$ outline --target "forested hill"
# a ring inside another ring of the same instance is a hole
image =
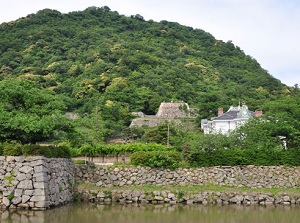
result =
[[[12,22],[0,24],[0,79],[27,79],[38,83],[41,89],[48,89],[62,97],[69,111],[73,111],[81,114],[89,114],[97,107],[104,120],[110,120],[121,125],[127,125],[130,119],[129,112],[134,111],[142,111],[148,114],[154,114],[162,101],[183,101],[198,109],[201,117],[213,116],[218,106],[226,107],[232,105],[237,105],[239,101],[246,101],[250,109],[261,108],[265,102],[276,99],[281,95],[286,93],[289,89],[263,69],[255,59],[245,54],[240,48],[230,41],[224,42],[216,39],[210,34],[200,29],[195,29],[172,22],[165,21],[155,22],[151,20],[147,21],[140,15],[127,17],[111,10],[106,6],[101,8],[91,7],[83,11],[63,14],[55,10],[45,9]]]

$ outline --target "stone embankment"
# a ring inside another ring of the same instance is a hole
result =
[[[208,191],[204,192],[168,191],[156,191],[150,192],[139,190],[79,190],[81,200],[87,202],[108,204],[113,202],[124,203],[139,203],[164,204],[162,203],[173,204],[181,203],[188,204],[234,204],[251,205],[255,204],[260,205],[291,205],[300,204],[300,194],[280,193],[276,195],[269,193],[247,192],[222,192]]]
[[[104,187],[117,186],[119,187],[133,185],[173,186],[198,185],[212,185],[238,187],[261,188],[298,188],[300,185],[300,167],[270,166],[245,166],[223,167],[214,167],[192,168],[172,170],[155,169],[146,167],[118,168],[114,167],[105,167],[97,166],[94,168],[88,165],[78,165],[76,168],[76,176],[78,180],[90,182],[98,186]]]
[[[248,205],[253,204],[282,204],[287,205],[296,204],[300,204],[300,193],[295,194],[289,193],[279,193],[275,195],[269,193],[247,192],[237,192],[239,188],[243,187],[252,188],[281,188],[283,192],[285,188],[299,188],[300,167],[290,167],[278,166],[274,167],[260,166],[211,167],[170,170],[157,169],[146,167],[121,168],[85,165],[77,165],[76,170],[77,180],[92,183],[100,188],[96,190],[89,190],[81,189],[79,192],[83,201],[106,203],[116,202],[125,203],[167,203],[171,204],[180,203],[194,204],[192,203],[211,204],[244,204]],[[192,185],[197,186],[206,185],[212,185],[232,187],[232,192],[220,192],[212,191],[200,192],[195,189],[195,191],[155,191],[149,192],[141,190],[126,190],[125,186],[145,186],[143,185],[162,186],[183,186]],[[115,190],[116,186],[119,189]]]
[[[7,208],[45,209],[51,206],[57,206],[72,201],[73,197],[74,177],[74,171],[75,169],[72,160],[68,159],[49,159],[41,156],[31,157],[24,157],[0,156],[0,207]]]

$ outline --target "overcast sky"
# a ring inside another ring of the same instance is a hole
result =
[[[81,11],[91,6],[96,6],[98,7],[107,6],[113,11],[117,11],[121,14],[127,16],[139,14],[143,16],[145,20],[152,20],[157,21],[166,20],[201,29],[212,34],[216,39],[225,41],[232,40],[234,44],[240,47],[246,54],[251,56],[257,60],[265,70],[268,70],[270,74],[285,84],[292,86],[297,83],[300,84],[300,42],[297,40],[300,39],[300,0],[0,0],[0,23],[12,21],[45,8],[55,9],[63,13],[74,11]]]

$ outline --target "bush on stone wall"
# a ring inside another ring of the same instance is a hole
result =
[[[2,151],[2,155],[5,156],[21,156],[23,153],[22,145],[21,144],[13,143],[15,144],[4,143],[2,144],[1,145]]]
[[[210,151],[196,150],[191,151],[188,157],[188,161],[190,165],[196,167],[219,166],[234,166],[239,165],[274,166],[278,165],[299,166],[300,164],[300,149],[291,149],[283,150],[282,148],[266,149],[258,148],[241,150],[243,149],[234,148],[232,149],[219,149]]]
[[[0,146],[2,151],[1,155],[6,156],[44,156],[48,158],[70,158],[71,154],[69,148],[66,146],[42,146],[34,144],[27,144],[23,145],[15,143],[13,144],[5,143]]]
[[[300,149],[298,148],[293,148],[291,149],[283,150],[282,155],[282,160],[283,164],[291,166],[300,166]]]
[[[140,151],[134,153],[130,155],[131,163],[134,165],[145,166],[149,167],[162,168],[174,169],[179,167],[183,160],[182,157],[181,153],[174,151]]]
[[[128,154],[133,153],[139,151],[167,151],[174,150],[172,147],[168,148],[164,145],[152,143],[147,144],[141,143],[134,143],[130,144],[117,144],[109,145],[105,144],[89,145],[84,145],[78,149],[72,149],[72,154],[76,156],[82,156],[86,155],[92,157],[107,155],[111,155]]]

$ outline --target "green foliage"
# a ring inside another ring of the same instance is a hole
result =
[[[261,107],[265,102],[275,100],[290,90],[262,69],[257,61],[249,56],[231,42],[218,41],[210,34],[202,30],[184,26],[177,23],[165,21],[158,22],[146,21],[138,14],[129,18],[112,11],[107,7],[90,7],[86,10],[64,14],[55,10],[45,9],[13,22],[0,24],[0,70],[1,80],[17,79],[31,81],[37,83],[32,91],[26,89],[25,95],[21,87],[13,87],[6,81],[6,91],[14,101],[18,98],[25,99],[27,112],[26,116],[20,112],[9,125],[16,127],[17,131],[6,131],[1,133],[3,139],[14,138],[26,135],[20,139],[24,143],[58,137],[58,131],[65,128],[69,129],[70,125],[60,116],[62,111],[66,110],[80,114],[82,119],[74,122],[78,134],[71,135],[76,144],[99,144],[112,135],[117,134],[130,123],[132,111],[142,111],[147,114],[155,114],[159,104],[163,101],[175,100],[188,102],[191,106],[199,108],[200,117],[207,118],[213,116],[219,106],[237,104],[242,97],[250,107]],[[66,124],[58,126],[50,122],[49,114],[55,114],[57,122]],[[10,103],[8,108],[17,110],[22,103]],[[53,94],[51,98],[52,104],[48,103],[49,91]],[[10,114],[0,115],[6,120],[10,118]],[[49,107],[41,105],[45,99]],[[40,114],[49,111],[45,118]],[[59,106],[59,112],[52,112]],[[96,115],[96,106],[100,106]],[[153,134],[147,133],[153,140]],[[3,90],[2,97],[6,95]],[[36,138],[32,138],[33,132]]]
[[[104,123],[102,120],[101,114],[99,114],[97,106],[96,109],[92,111],[92,115],[87,115],[79,118],[74,121],[75,129],[77,131],[78,135],[77,140],[79,140],[78,144],[89,144],[94,145],[105,142],[104,141],[104,137],[105,133]]]
[[[299,148],[300,142],[300,123],[299,119],[300,115],[300,93],[297,89],[293,94],[293,96],[288,97],[278,100],[271,102],[266,103],[264,108],[266,111],[266,115],[269,123],[272,124],[273,122],[270,133],[271,133],[273,137],[280,137],[285,139],[287,148]]]
[[[32,144],[27,144],[23,145],[15,143],[16,144],[8,143],[4,144],[1,145],[1,146],[3,150],[3,156],[44,156],[48,158],[70,158],[71,154],[69,148],[66,146],[43,146]]]
[[[2,151],[2,155],[5,156],[19,156],[23,155],[23,149],[22,145],[18,144],[8,144],[6,143],[1,145],[3,153]]]
[[[7,198],[10,202],[14,197],[14,193],[12,193],[14,192],[10,193],[7,197]]]
[[[217,40],[207,32],[167,21],[156,22],[146,21],[138,14],[129,18],[112,11],[106,6],[101,8],[90,7],[83,11],[63,14],[55,10],[46,9],[13,22],[0,24],[0,141],[5,142],[25,144],[46,141],[64,142],[71,150],[33,146],[9,145],[3,144],[0,148],[0,155],[44,154],[50,157],[58,155],[67,156],[78,156],[83,155],[94,156],[126,154],[141,151],[181,151],[184,158],[195,166],[260,164],[297,164],[298,151],[300,143],[300,106],[298,85],[294,89],[285,86],[262,69],[256,60],[247,55],[230,41],[226,42]],[[155,114],[161,101],[184,101],[199,110],[199,119],[214,117],[218,107],[237,104],[240,99],[246,101],[250,109],[260,108],[266,113],[265,118],[252,120],[229,136],[219,135],[203,135],[194,129],[189,132],[185,126],[177,127],[171,124],[168,137],[168,125],[163,125],[152,128],[128,128],[132,118],[131,111],[141,111],[147,114]],[[105,140],[113,136],[117,136],[127,139],[143,142],[139,144],[105,145]],[[158,166],[169,165],[167,157],[155,157],[150,161]],[[68,111],[79,115],[79,119],[71,120],[64,114]],[[281,150],[285,142],[288,150]],[[167,140],[172,148],[166,148]]]
[[[62,114],[66,108],[62,100],[57,96],[46,90],[40,90],[34,82],[26,80],[4,80],[0,82],[0,140],[7,141],[18,141],[23,144],[28,143],[33,143],[53,139],[60,134],[72,131],[72,124],[68,118]]]
[[[300,166],[300,149],[298,148],[291,148],[293,149],[288,149],[283,151],[280,155],[281,155],[282,163],[289,166]]]
[[[204,166],[225,166],[246,165],[250,165],[275,166],[279,165],[298,166],[300,165],[300,149],[289,149],[285,150],[279,147],[272,149],[259,149],[255,148],[251,149],[243,149],[236,148],[228,149],[221,149],[210,151],[194,150],[190,153],[188,157],[188,161],[190,165],[195,167]]]
[[[181,153],[173,151],[150,151],[144,152],[136,152],[130,155],[131,162],[133,165],[148,166],[148,167],[163,168],[174,169],[180,167],[180,163],[181,163],[183,159],[182,158]]]
[[[14,171],[11,171],[10,176],[6,176],[8,175],[4,176],[3,180],[5,180],[9,183],[5,186],[12,186],[12,181],[16,179],[15,178],[14,173],[15,175]]]
[[[86,164],[86,161],[84,160],[74,160],[74,164],[80,165],[85,164]]]
[[[130,154],[139,151],[170,151],[174,149],[172,148],[167,148],[166,146],[158,144],[153,144],[134,143],[130,144],[114,144],[110,145],[106,144],[100,144],[93,146],[88,144],[84,145],[78,149],[71,149],[72,153],[76,156],[84,156],[86,155],[92,157],[106,155],[107,155]]]

